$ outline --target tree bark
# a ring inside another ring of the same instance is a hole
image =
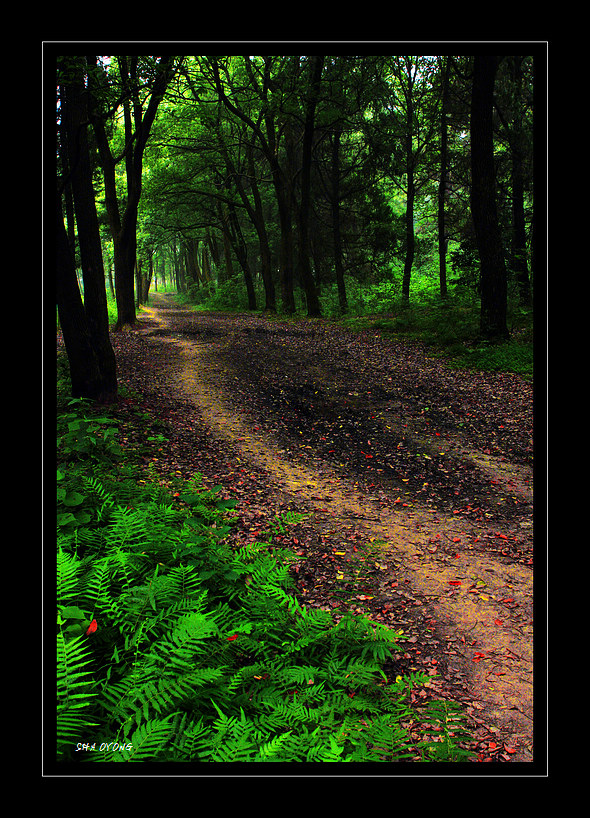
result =
[[[481,297],[480,320],[480,334],[484,340],[498,341],[509,337],[506,320],[507,304],[507,291],[506,270],[497,213],[493,143],[493,95],[496,74],[499,62],[497,56],[477,55],[474,59],[470,130],[471,134],[471,170],[472,174],[471,209],[480,260],[480,287]]]

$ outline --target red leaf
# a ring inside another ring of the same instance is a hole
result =
[[[448,584],[455,586],[461,586],[461,581],[459,580],[452,580],[448,582],[450,583]]]
[[[97,629],[97,620],[95,619],[94,618],[88,627],[84,635],[88,635],[95,632]]]
[[[237,633],[229,637],[227,637],[227,641],[233,641],[237,639],[238,638],[238,634]]]
[[[498,626],[502,626],[503,624],[502,620],[496,619],[494,623],[494,624]]]

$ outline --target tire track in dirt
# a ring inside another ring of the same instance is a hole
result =
[[[150,342],[174,345],[175,354],[170,356],[169,374],[201,414],[217,438],[229,442],[239,453],[241,460],[262,471],[279,493],[294,498],[311,516],[312,524],[321,541],[323,532],[333,532],[331,541],[350,560],[355,560],[354,540],[346,541],[352,526],[358,537],[374,544],[379,556],[374,590],[381,604],[404,597],[411,600],[420,621],[434,623],[430,630],[445,647],[445,661],[463,682],[475,721],[490,726],[498,747],[508,747],[510,761],[532,761],[533,696],[532,611],[533,580],[531,567],[485,550],[487,533],[477,521],[451,515],[414,502],[400,503],[398,495],[368,491],[344,472],[306,452],[306,458],[295,458],[279,437],[236,412],[231,395],[223,388],[224,368],[223,348],[233,343],[223,332],[204,343],[196,343],[180,333],[168,333],[171,311],[157,308],[163,301],[156,300],[156,306],[145,310],[158,329],[145,332]],[[494,460],[455,440],[449,447],[468,455],[476,468],[488,469],[497,478],[510,481],[511,490],[532,501],[531,483],[516,480],[518,467],[504,466],[503,477]],[[313,579],[308,596],[313,600]],[[194,311],[185,312],[194,321]]]

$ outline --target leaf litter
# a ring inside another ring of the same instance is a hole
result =
[[[257,540],[285,513],[298,515],[296,524],[275,529],[274,541],[293,550],[297,592],[306,605],[329,609],[337,616],[347,611],[362,612],[400,632],[402,649],[385,668],[391,678],[421,669],[432,677],[429,686],[411,694],[417,699],[448,697],[466,705],[477,761],[532,761],[533,524],[533,456],[532,385],[517,375],[450,370],[418,344],[389,340],[374,331],[352,333],[325,319],[293,320],[261,316],[201,313],[177,307],[169,297],[155,294],[150,308],[142,311],[137,332],[113,334],[121,382],[136,391],[166,442],[147,465],[158,473],[188,479],[201,472],[210,486],[223,485],[223,497],[236,499],[232,537],[237,545]]]

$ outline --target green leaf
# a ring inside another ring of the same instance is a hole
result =
[[[69,507],[79,505],[86,499],[86,496],[81,494],[76,491],[72,491],[67,493],[66,497],[63,500],[64,505]]]
[[[86,620],[88,617],[86,613],[82,611],[79,607],[75,606],[66,606],[61,609],[61,614],[64,619],[73,619]]]
[[[60,527],[64,527],[72,523],[76,523],[76,519],[72,513],[69,512],[64,514],[57,514],[57,525]]]

